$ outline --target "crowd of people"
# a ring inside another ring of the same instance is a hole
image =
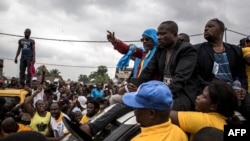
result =
[[[204,38],[208,41],[193,45],[187,33],[178,33],[178,26],[176,22],[172,21],[164,21],[159,25],[157,30],[150,28],[143,31],[141,41],[143,44],[143,48],[137,46],[133,44],[128,45],[120,39],[116,38],[114,32],[107,31],[107,39],[113,46],[115,50],[124,55],[118,62],[117,69],[124,69],[131,58],[135,61],[133,70],[128,80],[119,84],[114,84],[111,80],[106,84],[99,83],[94,86],[89,86],[78,83],[67,83],[59,81],[55,81],[50,84],[44,80],[46,69],[44,66],[42,80],[37,80],[35,76],[30,80],[25,80],[22,76],[24,72],[20,63],[20,81],[21,87],[29,92],[29,95],[21,105],[16,102],[6,109],[5,103],[4,99],[0,99],[1,111],[1,131],[2,136],[9,136],[9,134],[25,130],[36,131],[44,135],[47,140],[59,140],[69,133],[62,119],[65,116],[70,122],[79,123],[79,129],[92,137],[107,126],[112,121],[130,111],[134,111],[137,121],[141,127],[141,131],[136,137],[132,138],[133,141],[148,140],[160,140],[164,141],[173,140],[180,140],[184,141],[189,140],[196,141],[204,136],[211,137],[210,131],[217,135],[217,140],[223,139],[222,135],[225,124],[245,124],[249,125],[250,117],[250,71],[249,67],[250,49],[250,36],[241,40],[241,46],[236,45],[223,42],[223,38],[225,27],[224,23],[217,18],[208,20],[204,29]],[[35,62],[34,41],[29,39],[30,29],[25,29],[25,36],[28,41],[21,40],[18,49],[15,61],[16,62],[18,56],[25,43],[29,43],[29,54],[26,50],[26,69],[29,70],[30,63]],[[235,111],[239,111],[246,119],[244,123],[234,120]],[[87,122],[100,113],[107,107],[114,104],[114,106],[93,122]],[[16,87],[11,83],[10,87]],[[25,60],[22,57],[20,61]]]
[[[36,77],[33,77],[31,81],[31,88],[26,85],[24,89],[28,91],[28,93],[25,99],[24,103],[20,104],[18,100],[14,102],[7,103],[4,98],[0,98],[1,104],[1,136],[5,137],[12,133],[23,131],[36,131],[46,136],[48,140],[59,140],[69,133],[62,121],[62,117],[65,117],[69,119],[73,122],[81,123],[82,124],[86,122],[91,118],[101,112],[112,103],[114,104],[120,101],[110,97],[114,94],[118,93],[117,85],[114,86],[112,79],[108,84],[104,85],[102,83],[98,83],[95,85],[84,85],[78,82],[66,83],[62,81],[55,81],[51,83],[39,81]],[[12,83],[11,83],[6,87],[10,88],[19,89],[19,84],[16,80],[12,79]]]

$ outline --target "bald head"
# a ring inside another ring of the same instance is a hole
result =
[[[2,130],[6,133],[12,133],[17,131],[18,130],[18,126],[16,122],[12,117],[7,117],[9,118],[4,119],[1,124]]]

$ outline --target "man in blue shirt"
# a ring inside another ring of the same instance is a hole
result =
[[[16,56],[14,61],[17,65],[17,59],[21,52],[20,65],[19,75],[20,83],[21,87],[25,87],[23,86],[26,85],[30,86],[31,78],[30,66],[31,62],[35,63],[35,41],[32,39],[30,39],[31,31],[31,30],[27,28],[24,33],[25,37],[19,40],[18,43],[18,48],[16,54]],[[27,68],[27,79],[25,79],[25,72]]]

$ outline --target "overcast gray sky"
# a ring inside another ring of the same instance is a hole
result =
[[[160,23],[167,20],[174,20],[179,26],[179,32],[184,32],[190,35],[203,33],[204,26],[209,19],[218,18],[222,20],[228,29],[242,33],[247,35],[250,34],[250,20],[249,16],[250,12],[250,4],[249,0],[69,0],[0,0],[0,33],[5,33],[17,35],[22,35],[26,27],[32,29],[31,37],[35,37],[70,40],[91,41],[106,41],[106,30],[114,31],[117,38],[124,40],[139,40],[143,31],[148,28],[157,28]],[[116,65],[122,55],[115,51],[110,43],[95,43],[73,42],[66,42],[43,40],[36,39],[36,67],[45,64],[48,69],[58,69],[65,80],[67,79],[76,80],[80,74],[88,75],[92,72],[97,70],[97,66],[104,65],[108,67],[109,76],[113,79]],[[13,60],[15,56],[17,48],[17,42],[20,38],[0,34],[0,58],[4,58],[4,75],[9,77],[14,76],[18,77],[19,69],[19,64],[15,64]],[[227,31],[227,42],[237,44],[244,36]],[[203,36],[190,37],[193,44],[204,42]],[[139,46],[143,45],[139,42],[135,42]],[[132,68],[133,61],[129,64]]]

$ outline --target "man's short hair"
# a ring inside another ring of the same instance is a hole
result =
[[[244,47],[246,42],[246,38],[242,38],[241,40],[240,38],[239,45],[237,46],[241,47]]]
[[[167,24],[169,27],[169,29],[168,29],[170,32],[178,34],[178,26],[176,22],[172,21],[165,21],[160,24]]]
[[[187,42],[190,42],[190,38],[188,34],[184,33],[179,33],[178,35],[183,37],[184,38],[180,40]]]
[[[210,21],[214,21],[215,22],[219,25],[221,32],[224,32],[225,30],[225,26],[223,22],[217,18],[213,18],[215,19],[211,19]]]
[[[224,132],[221,130],[214,127],[205,127],[201,129],[194,135],[194,136],[192,140],[193,141],[224,141]]]

